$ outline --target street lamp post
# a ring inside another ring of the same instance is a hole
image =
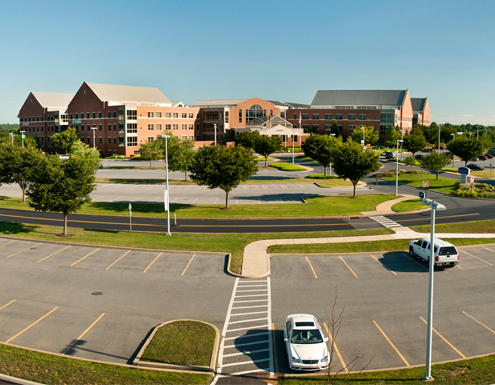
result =
[[[402,130],[400,130],[401,134],[401,146],[400,150],[401,156],[401,162],[403,158],[403,137],[404,131]]]
[[[437,152],[439,153],[441,152],[440,147],[440,124],[438,127],[438,147]]]
[[[214,145],[217,146],[217,124],[212,125],[214,126]]]
[[[452,171],[454,171],[454,155],[452,155]],[[455,134],[453,133],[451,133],[451,136],[453,136],[453,140],[455,141]]]
[[[365,127],[363,127],[365,126],[361,127],[363,131],[363,141],[362,139],[363,143],[363,149],[364,151],[365,141]]]
[[[95,124],[94,123],[91,129],[93,130],[93,147],[95,150],[95,132],[97,128]]]
[[[21,138],[22,144],[22,149],[24,149],[24,133],[27,131],[20,131]]]
[[[401,142],[402,144],[403,140],[401,139],[399,140],[397,140],[397,146],[396,163],[396,181],[395,196],[398,196],[398,162],[399,158],[398,154],[399,148],[399,142]]]
[[[14,134],[13,133],[9,133],[10,137],[11,135],[12,141],[12,147],[14,144]]]
[[[170,218],[169,197],[169,189],[168,168],[168,143],[167,139],[171,137],[168,135],[164,135],[165,141],[165,154],[166,176],[166,183],[165,202],[165,206],[167,214],[167,234],[165,235],[171,235],[170,228]]]
[[[433,380],[431,373],[431,363],[432,341],[432,330],[433,308],[433,294],[434,272],[434,242],[435,220],[435,214],[436,210],[445,211],[446,207],[440,203],[425,199],[426,200],[422,200],[422,205],[431,206],[431,215],[430,246],[429,269],[429,281],[428,304],[427,336],[426,364],[425,367],[425,376],[421,379],[426,380]]]
[[[330,164],[329,171],[331,177],[332,173],[331,161]],[[330,137],[334,137],[335,135],[335,133],[330,133]]]

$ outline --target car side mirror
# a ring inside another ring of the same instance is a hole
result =
[[[329,338],[327,337],[325,337],[324,340],[326,342],[328,342]]]
[[[284,338],[284,342],[288,342],[288,338]]]

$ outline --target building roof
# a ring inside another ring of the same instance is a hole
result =
[[[266,101],[271,103],[277,106],[285,106],[285,104],[278,101],[270,100],[266,100]]]
[[[171,106],[171,102],[158,88],[152,87],[129,86],[91,83],[86,83],[98,97],[102,101],[114,102],[119,104],[132,103],[156,105]]]
[[[402,106],[408,90],[318,90],[311,104],[312,106],[319,105],[370,105],[391,105]]]
[[[413,111],[424,111],[426,104],[427,98],[411,98],[411,102]]]
[[[68,94],[46,93],[33,93],[32,94],[37,100],[43,108],[56,109],[54,108],[66,109],[74,96],[74,94]]]
[[[289,102],[285,102],[284,105],[288,106],[288,107],[296,109],[297,108],[303,109],[304,108],[310,108],[310,105],[306,104],[297,103]]]
[[[219,100],[200,100],[196,101],[189,106],[192,107],[201,107],[205,108],[212,107],[220,107],[235,106],[240,103],[245,101],[249,99],[221,99]]]

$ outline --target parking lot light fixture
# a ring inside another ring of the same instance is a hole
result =
[[[445,206],[437,202],[423,198],[422,204],[431,207],[431,218],[430,241],[429,273],[428,309],[427,324],[427,343],[426,356],[425,375],[422,379],[426,381],[430,381],[434,379],[431,375],[431,364],[432,342],[432,329],[433,307],[433,294],[434,272],[434,242],[435,220],[435,213],[437,210],[442,211],[448,210]]]
[[[95,132],[97,128],[95,124],[94,123],[91,129],[93,130],[93,149],[95,149]]]
[[[169,200],[170,202],[169,193],[169,188],[168,167],[168,140],[166,139],[170,138],[170,135],[164,135],[165,141],[165,155],[166,177],[166,198],[165,204],[167,207],[167,235],[171,236],[170,227],[170,211]]]
[[[398,196],[398,160],[399,142],[401,142],[402,144],[403,140],[401,139],[399,140],[397,140],[397,145],[396,162],[396,183],[395,196]]]
[[[330,177],[332,174],[331,161],[330,163],[329,169]],[[334,133],[330,133],[330,137],[333,137],[337,134]]]
[[[22,149],[24,149],[24,135],[26,131],[20,131],[22,145]]]
[[[401,162],[403,158],[403,142],[404,130],[400,130],[401,134],[401,145],[400,149],[401,157]]]
[[[13,133],[9,133],[10,137],[11,135],[12,141],[12,147],[14,144],[14,134]]]
[[[452,171],[454,171],[454,155],[452,155]],[[453,133],[451,133],[451,136],[453,136],[453,140],[455,141],[455,134]]]

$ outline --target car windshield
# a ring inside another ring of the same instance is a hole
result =
[[[441,247],[440,250],[439,255],[450,255],[457,254],[457,250],[452,246],[448,246],[450,247]]]
[[[323,341],[320,331],[316,329],[307,330],[295,329],[292,334],[291,343],[298,344],[311,344],[322,343]]]

